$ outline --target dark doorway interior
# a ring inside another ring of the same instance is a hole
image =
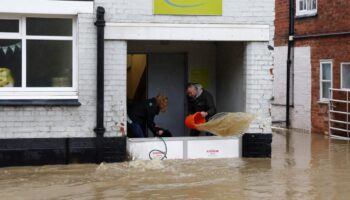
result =
[[[184,125],[186,101],[185,92],[185,87],[187,79],[186,55],[181,53],[150,53],[148,54],[128,54],[128,72],[127,77],[128,79],[127,83],[128,87],[127,90],[128,104],[130,105],[135,102],[141,101],[150,98],[154,97],[159,94],[168,96],[169,100],[169,105],[166,113],[161,113],[155,120],[156,124],[163,128],[167,129],[171,132],[173,136],[177,137],[186,136],[186,130]],[[150,132],[149,136],[153,136]]]

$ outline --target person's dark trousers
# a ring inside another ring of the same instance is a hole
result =
[[[128,137],[135,138],[143,138],[145,137],[144,132],[141,126],[137,123],[128,123],[128,127],[130,134],[128,134]]]
[[[165,130],[163,134],[162,133],[161,137],[173,137],[170,131],[166,130]]]
[[[191,128],[190,135],[192,137],[196,137],[200,135],[200,131],[192,129]]]
[[[154,128],[156,129],[156,132],[154,136],[157,137],[172,137],[172,133],[168,130],[158,127]],[[159,130],[160,132],[162,129],[163,133],[164,134],[160,135],[158,134]]]

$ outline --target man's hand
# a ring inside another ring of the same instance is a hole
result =
[[[158,132],[158,136],[159,134],[160,136],[165,132],[163,130],[159,130]]]
[[[208,116],[208,113],[206,112],[200,112],[202,116],[203,118],[204,116],[204,118]]]

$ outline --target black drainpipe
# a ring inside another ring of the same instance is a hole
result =
[[[97,10],[95,26],[97,27],[97,93],[96,126],[94,130],[97,138],[96,143],[96,162],[98,163],[102,162],[103,158],[102,145],[102,139],[106,130],[104,126],[104,36],[105,18],[104,20],[105,9],[102,7],[98,7]]]
[[[287,62],[287,68],[286,87],[286,128],[289,128],[290,124],[290,85],[291,67],[293,58],[292,55],[292,50],[294,43],[293,39],[294,35],[294,0],[290,0],[289,3],[289,24],[288,43]]]

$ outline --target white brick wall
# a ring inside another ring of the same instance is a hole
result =
[[[96,123],[95,120],[96,112],[95,108],[96,100],[96,83],[95,79],[96,75],[96,32],[93,23],[93,15],[79,15],[78,35],[79,72],[79,100],[83,106],[77,107],[41,107],[37,106],[33,107],[28,106],[22,107],[0,107],[0,138],[21,138],[44,137],[93,137],[94,135],[93,129]]]
[[[105,118],[106,136],[111,136],[111,137],[123,134],[121,129],[125,128],[126,120],[126,82],[127,51],[127,41],[106,41],[105,44],[105,102]]]
[[[291,71],[294,76],[291,76],[291,98],[290,102],[295,106],[290,109],[290,117],[291,127],[294,128],[301,129],[309,131],[311,130],[311,51],[310,47],[295,47],[294,50],[294,64]],[[285,120],[286,86],[286,69],[287,49],[286,45],[282,47],[275,47],[275,58],[274,77],[275,77],[273,89],[274,91],[274,99],[273,104],[279,104],[272,106],[272,114],[273,120]]]
[[[255,113],[257,116],[256,120],[252,124],[248,132],[255,133],[271,133],[271,118],[269,110],[270,106],[270,102],[272,95],[272,78],[269,73],[269,69],[271,68],[272,64],[272,58],[267,48],[268,42],[247,42],[246,47],[244,58],[244,64],[246,68],[245,74],[246,78],[246,112]]]
[[[168,23],[213,23],[242,24],[250,22],[256,24],[269,24],[273,25],[274,13],[274,0],[223,0],[223,16],[180,16],[158,15],[153,15],[153,0],[95,0],[97,6],[103,6],[106,10],[107,21],[116,22],[145,22]]]
[[[163,15],[153,15],[153,0],[95,0],[95,7],[102,6],[106,9],[106,20],[109,22],[127,22],[150,23],[178,23],[201,24],[201,23],[208,24],[259,24],[270,25],[270,43],[273,44],[274,26],[274,0],[223,0],[223,12],[222,16],[185,16]]]
[[[79,107],[0,107],[0,138],[60,137],[93,137],[96,117],[96,31],[93,24],[95,16],[88,14],[80,14],[78,18],[79,78],[79,101],[83,104]],[[242,24],[267,24],[271,26],[270,45],[272,42],[274,29],[273,25],[274,15],[274,0],[223,0],[223,16],[153,16],[153,0],[95,0],[95,8],[102,5],[106,10],[106,22],[136,22],[159,23],[195,23]],[[120,136],[125,125],[126,105],[126,61],[127,45],[126,41],[105,41],[105,48],[105,123],[107,131],[106,136]],[[268,42],[248,42],[246,46],[245,61],[246,65],[247,93],[247,112],[258,112],[258,118],[251,128],[250,132],[270,132],[269,101],[271,94],[271,81],[268,74],[268,69],[272,65],[271,55],[268,54],[267,47]]]

